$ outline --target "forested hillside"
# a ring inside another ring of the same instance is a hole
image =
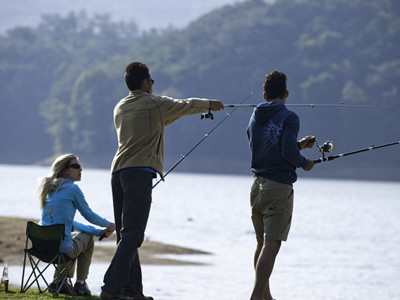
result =
[[[109,167],[117,145],[112,119],[113,106],[128,93],[123,80],[124,67],[131,61],[142,61],[148,65],[155,80],[154,93],[178,97],[206,97],[219,99],[226,103],[238,103],[252,93],[246,103],[262,103],[262,83],[266,73],[278,69],[288,74],[289,103],[309,103],[373,105],[379,104],[379,108],[291,108],[299,114],[301,121],[300,138],[305,135],[314,134],[320,143],[330,139],[336,143],[335,154],[400,140],[399,116],[400,46],[400,2],[393,0],[277,0],[273,3],[253,0],[222,7],[204,16],[183,29],[151,30],[140,35],[134,22],[114,23],[106,16],[89,18],[84,13],[65,16],[46,15],[37,28],[17,27],[0,36],[0,97],[1,163],[36,163],[59,153],[72,152],[78,154],[85,165]],[[178,167],[176,171],[209,172],[249,174],[249,152],[245,131],[252,108],[239,108]],[[400,180],[400,146],[394,146],[321,164],[315,167],[312,172],[299,171],[299,176],[337,177]],[[214,120],[200,120],[199,116],[186,117],[166,128],[166,170],[184,154],[231,110],[227,108],[224,112],[216,112]],[[307,157],[315,159],[321,156],[315,148],[304,152]]]

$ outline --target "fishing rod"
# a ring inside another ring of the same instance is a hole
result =
[[[340,104],[285,104],[285,106],[290,107],[305,107],[316,108],[320,107],[325,108],[329,108],[333,107],[334,108],[338,107],[357,108],[400,108],[400,107],[390,106],[381,106],[377,104],[375,105],[349,105],[342,103]],[[224,104],[224,107],[233,108],[253,108],[258,106],[260,104]]]
[[[181,155],[181,158],[164,174],[164,178],[178,166],[187,156],[205,140],[208,136],[226,120],[237,108],[236,106],[230,113],[226,113],[226,116],[218,123],[207,133],[184,155]],[[205,113],[201,114],[201,119],[209,119],[213,120],[214,118],[213,114],[212,113],[210,108],[207,113]],[[242,104],[249,98],[253,95],[253,91],[252,91],[240,102],[240,106]],[[105,238],[106,234],[104,233],[99,236],[99,241],[101,241]],[[163,179],[159,179],[152,187],[153,190],[162,180]]]
[[[328,153],[333,151],[334,147],[333,142],[325,142],[322,146],[318,146],[317,142],[317,146],[322,154],[322,157],[316,160],[314,160],[314,164],[319,163],[326,161],[330,161],[334,159],[350,155],[356,154],[367,151],[381,148],[395,145],[400,144],[400,141],[396,141],[398,142],[394,142],[386,144],[376,146],[372,145],[373,146],[362,149],[336,155],[330,155],[332,156],[325,157],[325,153]]]
[[[207,133],[184,155],[181,155],[181,158],[164,174],[164,178],[178,166],[187,156],[205,140],[208,136],[226,120],[237,108],[236,106],[230,113],[226,113],[226,116],[218,123]],[[201,114],[201,119],[209,119],[213,120],[214,118],[213,113],[212,115],[211,109],[206,113]],[[252,91],[240,102],[240,106],[242,104],[249,98],[253,95]],[[159,179],[153,186],[152,188],[156,187],[162,180],[163,179]]]

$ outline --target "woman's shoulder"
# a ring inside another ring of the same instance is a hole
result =
[[[70,191],[82,193],[82,192],[79,186],[72,181],[68,179],[66,179],[63,184],[62,187],[62,189],[70,190]]]

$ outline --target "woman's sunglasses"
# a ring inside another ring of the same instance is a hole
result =
[[[79,164],[72,164],[67,167],[69,168],[80,169],[81,167],[81,165]]]

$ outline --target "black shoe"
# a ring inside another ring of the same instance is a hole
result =
[[[76,282],[74,286],[74,289],[75,295],[80,296],[91,296],[91,292],[88,287],[86,283],[87,282],[82,283]]]
[[[63,294],[70,295],[74,295],[74,288],[70,284],[67,279],[64,283],[64,284],[60,290],[59,292],[58,290],[60,286],[61,282],[52,282],[49,286],[48,291],[54,295]]]
[[[138,293],[126,292],[125,295],[126,296],[129,298],[132,298],[136,300],[154,300],[153,297],[149,296],[146,296],[142,293]]]
[[[134,300],[132,299],[127,297],[123,294],[117,294],[109,292],[103,289],[100,295],[100,300],[126,300],[124,299],[130,300]]]

